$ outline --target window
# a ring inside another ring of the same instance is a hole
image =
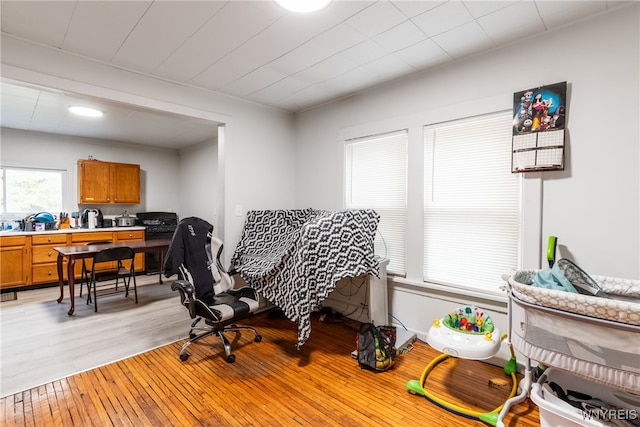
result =
[[[518,267],[520,224],[520,174],[511,174],[511,115],[507,113],[451,122],[424,127],[424,250],[423,273],[425,281],[463,287],[470,287],[485,290],[498,290],[503,283],[502,274]]]
[[[376,254],[390,259],[388,271],[395,274],[405,275],[406,265],[407,201],[407,153],[408,137],[407,130],[362,138],[347,140],[345,147],[345,206],[349,209],[374,209],[381,217],[375,243]]]
[[[2,187],[0,213],[22,214],[46,211],[55,213],[63,210],[63,177],[64,171],[58,170],[3,167],[0,170],[0,183]]]

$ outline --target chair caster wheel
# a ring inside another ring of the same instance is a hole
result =
[[[226,357],[226,361],[229,363],[234,363],[236,358],[235,359],[235,355],[231,354]]]
[[[261,342],[262,340],[262,336],[260,335],[256,335],[254,339],[255,342]]]
[[[179,355],[179,359],[183,362],[187,360],[188,359],[190,355],[188,353],[184,353]]]
[[[190,333],[189,336],[190,339],[194,339],[196,336],[196,334],[192,333]]]

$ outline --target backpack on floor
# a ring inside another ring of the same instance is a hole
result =
[[[356,337],[357,358],[360,368],[378,371],[383,371],[388,369],[393,365],[396,354],[395,341],[396,343],[396,328],[393,326],[376,326],[371,323],[362,323]]]

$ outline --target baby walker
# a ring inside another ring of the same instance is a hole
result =
[[[487,359],[495,355],[499,350],[501,342],[507,335],[500,336],[498,328],[494,326],[492,319],[483,311],[475,307],[468,306],[463,308],[459,308],[440,319],[435,320],[427,335],[427,343],[443,353],[426,366],[422,373],[420,380],[410,380],[407,384],[407,388],[410,393],[421,395],[433,403],[455,414],[484,422],[496,426],[499,413],[504,404],[487,413],[467,409],[446,401],[425,390],[425,383],[428,375],[438,364],[450,357],[459,357],[467,359],[480,360]],[[516,394],[517,388],[516,370],[517,366],[513,348],[510,345],[511,358],[504,368],[504,372],[512,377],[512,388],[508,400]]]

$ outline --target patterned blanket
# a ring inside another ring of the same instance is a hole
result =
[[[282,310],[288,319],[298,323],[298,348],[306,342],[311,331],[310,315],[330,293],[340,279],[368,274],[378,276],[378,262],[374,255],[374,239],[380,217],[374,210],[355,210],[327,211],[310,209],[289,210],[249,211],[242,235],[231,261],[232,265],[249,285]]]

